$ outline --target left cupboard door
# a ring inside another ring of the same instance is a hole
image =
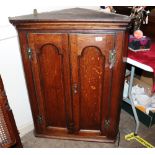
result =
[[[36,117],[41,129],[41,134],[46,135],[51,135],[55,134],[55,135],[66,132],[72,130],[72,113],[71,102],[70,87],[71,83],[70,76],[68,45],[68,34],[61,34],[53,33],[55,34],[45,33],[29,33],[28,35],[29,57],[33,78],[37,103],[38,110],[37,114],[38,116]]]

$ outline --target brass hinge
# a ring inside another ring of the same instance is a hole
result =
[[[108,119],[109,120],[105,120],[104,125],[104,126],[107,130],[110,126],[110,120]]]
[[[109,56],[110,69],[112,69],[113,68],[116,61],[116,50],[114,49],[110,51]]]
[[[43,119],[41,115],[38,115],[37,118],[38,124],[42,124]]]
[[[30,47],[29,49],[28,47],[27,52],[29,59],[31,59],[32,55],[32,51]]]

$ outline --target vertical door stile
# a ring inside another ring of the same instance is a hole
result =
[[[116,32],[115,35],[114,44],[116,55],[115,61],[114,65],[112,69],[112,76],[111,97],[111,101],[109,114],[110,124],[109,128],[107,132],[109,138],[113,138],[117,136],[118,130],[118,124],[117,126],[116,122],[119,122],[120,113],[119,109],[121,109],[121,100],[122,88],[125,75],[125,65],[123,65],[123,51],[122,53],[123,47],[123,33],[121,32]]]
[[[78,67],[77,62],[78,64],[77,53],[78,53],[77,42],[78,41],[76,35],[74,34],[70,34],[69,37],[70,41],[69,39],[70,45],[70,59],[71,75],[71,83],[72,81],[71,88],[72,104],[72,110],[73,114],[72,112],[74,127],[74,133],[78,133],[80,129],[79,122],[80,121],[79,118],[79,103],[78,105],[79,101],[79,86],[78,71]],[[76,90],[76,94],[75,92]]]
[[[104,80],[104,86],[102,95],[103,101],[102,106],[102,110],[101,127],[101,134],[103,135],[107,135],[108,133],[111,121],[110,117],[111,103],[112,92],[112,83],[113,75],[112,77],[113,71],[113,69],[114,65],[112,61],[111,63],[110,56],[112,51],[113,53],[115,46],[115,42],[114,44],[115,39],[115,35],[114,33],[112,34],[106,35],[105,51],[106,61],[105,65]]]
[[[111,100],[113,96],[112,95],[113,77],[114,79],[113,74],[113,70],[115,63],[116,54],[115,47],[116,33],[113,37],[113,39],[111,39],[112,43],[112,47],[109,51],[109,58],[108,56],[109,60],[109,67],[108,65],[109,69],[109,90],[108,101],[107,105],[108,103],[107,107],[108,105],[107,112],[107,116],[105,120],[104,127],[106,131],[107,129],[107,133],[111,124],[110,114],[111,110],[111,103],[112,105]]]
[[[40,83],[39,75],[40,73],[39,74],[39,69],[37,65],[38,64],[37,55],[35,48],[35,39],[33,34],[29,33],[27,34],[27,38],[29,49],[28,47],[29,52],[28,50],[28,55],[31,67],[31,69],[34,85],[36,98],[37,104],[37,113],[36,118],[39,126],[42,131],[44,130],[45,126],[45,118],[43,117],[44,115],[43,110],[43,106],[41,105],[45,104],[43,102],[43,98],[41,92],[42,91],[40,87],[40,84],[37,83]]]

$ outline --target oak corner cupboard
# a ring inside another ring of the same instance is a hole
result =
[[[15,25],[18,32],[22,58],[26,81],[28,90],[35,128],[35,135],[42,137],[68,139],[92,141],[105,142],[114,142],[118,132],[122,94],[125,70],[125,63],[124,61],[127,55],[127,48],[128,36],[127,29],[130,19],[128,16],[104,13],[100,11],[78,8],[71,8],[62,10],[43,13],[36,13],[35,14],[9,18],[10,22]]]

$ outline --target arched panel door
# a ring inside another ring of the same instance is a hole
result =
[[[111,111],[112,111],[111,107],[115,107],[115,101],[117,104],[118,97],[114,95],[113,86],[119,88],[119,79],[115,79],[114,75],[120,72],[119,61],[117,60],[121,58],[120,52],[114,51],[115,47],[115,41],[117,37],[115,33],[111,33],[107,34],[74,34],[70,35],[71,49],[71,55],[72,87],[73,113],[75,131],[79,134],[88,133],[92,132],[92,136],[98,137],[100,135],[107,136],[110,131],[110,128],[112,128],[112,121],[117,118],[111,118]],[[115,67],[111,58],[113,53],[116,57],[115,62]],[[111,101],[114,96],[113,102]],[[121,45],[119,48],[121,51]]]
[[[32,71],[36,93],[37,106],[38,108],[36,112],[37,120],[39,116],[40,129],[42,133],[47,133],[49,134],[59,130],[65,130],[71,126],[69,126],[72,122],[71,113],[70,90],[70,74],[69,70],[68,49],[68,36],[65,34],[37,34],[33,33],[29,35],[29,44],[31,51],[30,59]]]
[[[94,46],[89,46],[84,48],[81,54],[78,58],[79,82],[80,80],[80,109],[79,107],[80,113],[80,128],[83,129],[89,129],[96,130],[100,128],[100,117],[101,111],[102,93],[104,76],[104,72],[105,56],[101,53],[100,49]]]

